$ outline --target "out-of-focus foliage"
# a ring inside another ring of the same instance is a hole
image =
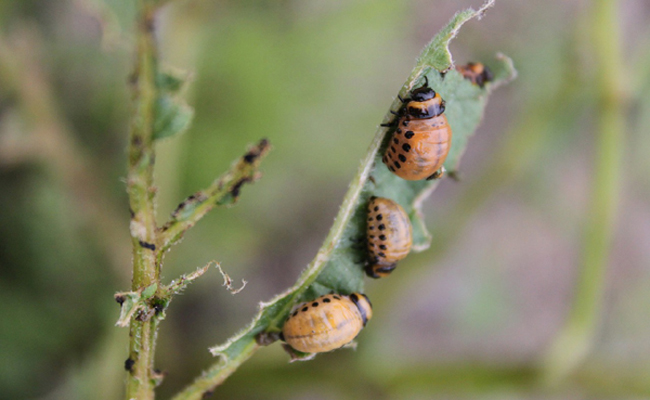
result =
[[[423,207],[433,238],[431,250],[409,256],[389,278],[367,283],[366,290],[378,312],[362,334],[357,352],[342,350],[291,366],[277,344],[260,351],[219,389],[220,398],[318,399],[372,398],[627,399],[648,397],[648,318],[650,271],[650,179],[648,173],[650,106],[645,95],[632,99],[621,205],[607,282],[601,327],[593,353],[557,392],[539,392],[534,385],[534,366],[561,325],[571,300],[593,164],[593,75],[586,24],[590,5],[580,0],[533,2],[499,0],[482,21],[467,24],[452,44],[455,61],[490,61],[499,50],[514,58],[520,74],[516,82],[493,94],[477,136],[472,139],[460,165],[461,182],[444,181]],[[250,281],[236,297],[221,288],[221,276],[212,270],[171,303],[159,335],[156,367],[169,372],[159,392],[163,399],[183,386],[214,360],[206,350],[247,324],[259,303],[291,285],[321,244],[368,143],[423,46],[459,8],[480,6],[481,1],[333,1],[254,1],[177,1],[167,8],[157,23],[163,62],[193,72],[186,101],[196,110],[191,130],[160,142],[156,168],[161,222],[188,195],[212,182],[248,144],[267,136],[275,148],[263,165],[264,178],[244,191],[237,208],[218,210],[196,226],[166,259],[166,282],[216,258],[232,278]],[[0,398],[121,399],[127,332],[113,327],[119,312],[112,293],[128,286],[130,278],[128,220],[124,184],[129,95],[127,89],[132,60],[130,1],[71,0],[39,1],[0,1],[0,286]],[[650,6],[643,0],[621,2],[626,55],[632,81],[642,88],[650,85],[648,55]]]

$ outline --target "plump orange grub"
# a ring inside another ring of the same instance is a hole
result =
[[[438,179],[443,175],[443,164],[448,154],[451,144],[452,132],[444,112],[445,108],[445,102],[440,95],[428,86],[428,79],[422,87],[412,90],[409,98],[402,100],[405,104],[398,114],[397,126],[391,138],[382,160],[393,173],[406,180]]]
[[[369,277],[377,278],[387,276],[396,268],[396,263],[404,258],[409,254],[412,244],[412,227],[408,216],[405,211],[399,204],[388,198],[372,197],[368,205],[367,232],[367,238],[369,262],[365,270]]]

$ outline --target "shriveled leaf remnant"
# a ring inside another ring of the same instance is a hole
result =
[[[238,288],[234,288],[232,284],[232,279],[228,274],[224,272],[220,265],[220,264],[215,262],[217,268],[221,274],[224,280],[224,282],[222,286],[225,286],[228,291],[232,294],[234,295],[240,293],[246,286],[248,282],[246,280],[242,279],[242,285]]]

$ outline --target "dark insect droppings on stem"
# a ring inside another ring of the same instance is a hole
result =
[[[164,311],[164,305],[160,303],[156,303],[154,306],[155,314],[158,315]]]
[[[156,248],[155,244],[150,243],[142,241],[139,241],[140,246],[147,249],[154,251],[156,250]]]
[[[135,363],[135,361],[129,357],[130,358],[127,358],[124,364],[124,367],[126,371],[132,372],[132,369]]]
[[[230,192],[235,199],[239,196],[241,188],[243,184],[251,181],[252,179],[249,177],[245,177],[241,179],[233,186],[233,187]]]
[[[256,146],[243,156],[243,160],[247,163],[251,164],[252,163],[260,156],[262,152],[266,150],[269,144],[267,139],[262,139]]]

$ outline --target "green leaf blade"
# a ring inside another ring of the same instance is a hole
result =
[[[194,116],[194,110],[186,104],[185,100],[181,98],[180,94],[189,80],[187,72],[173,71],[158,72],[156,78],[156,86],[158,90],[158,95],[156,102],[155,119],[153,129],[153,139],[156,140],[173,136],[184,132],[189,128]]]
[[[194,115],[194,110],[181,100],[165,94],[161,94],[157,100],[156,107],[156,112],[153,136],[154,140],[170,137],[183,132],[189,128]]]
[[[364,246],[357,243],[365,237],[366,221],[366,207],[369,197],[377,196],[390,198],[402,205],[413,223],[413,251],[422,251],[428,248],[432,239],[423,222],[420,210],[421,203],[435,188],[439,181],[406,181],[391,173],[380,160],[392,133],[392,129],[379,127],[355,177],[351,183],[338,215],[327,238],[315,258],[302,273],[295,285],[266,303],[260,304],[260,311],[250,325],[222,345],[212,348],[211,352],[227,359],[236,357],[239,349],[244,348],[260,334],[279,332],[285,319],[293,307],[300,301],[307,301],[331,292],[347,294],[353,292],[364,292],[364,280],[363,261],[368,257]],[[413,88],[423,84],[425,74],[432,88],[440,93],[447,103],[446,114],[453,132],[452,144],[445,166],[448,170],[455,171],[468,140],[480,123],[489,93],[495,88],[514,78],[515,72],[511,61],[504,56],[499,58],[492,68],[496,79],[481,88],[473,84],[452,68],[453,62],[448,47],[450,41],[465,22],[481,16],[495,1],[489,0],[477,11],[470,9],[456,14],[449,23],[425,48],[420,56],[414,69],[398,94],[404,96]],[[402,104],[397,98],[390,108],[396,111]],[[393,116],[388,112],[383,122],[389,122]]]

